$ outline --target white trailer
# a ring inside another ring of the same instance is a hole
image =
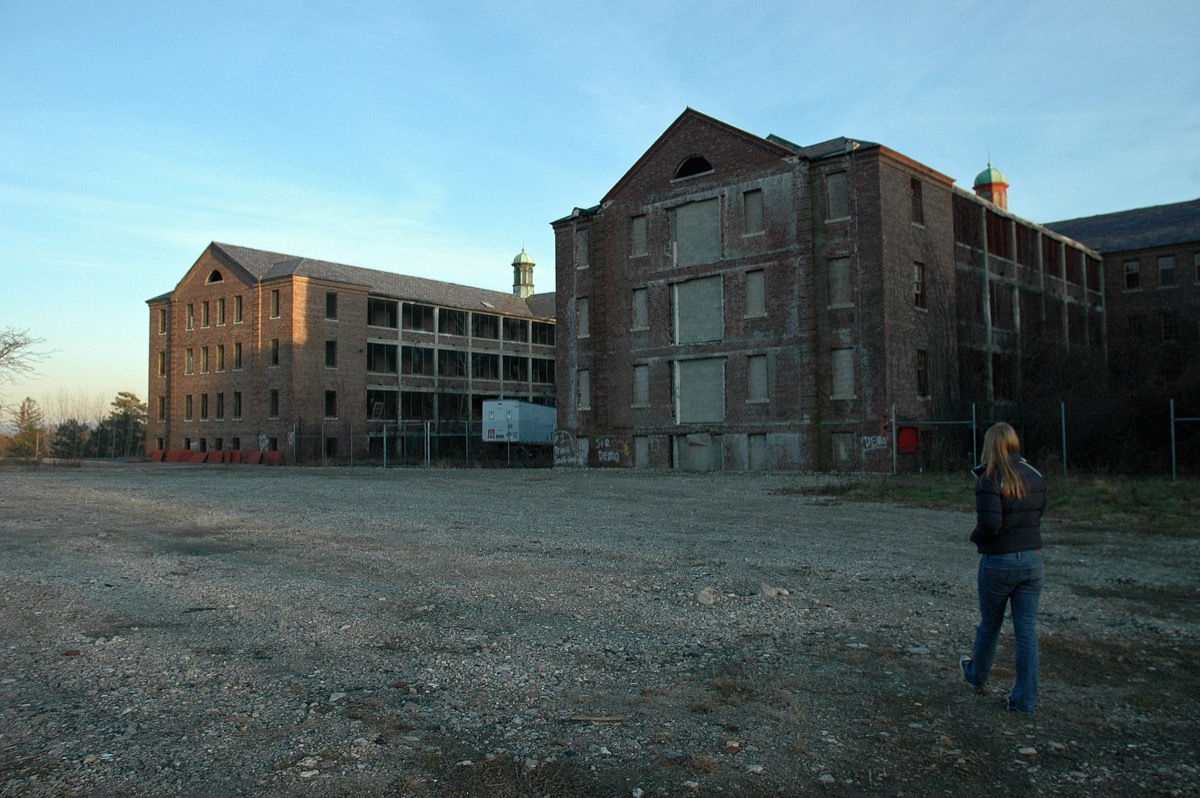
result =
[[[556,425],[556,410],[552,407],[516,400],[484,400],[483,408],[482,440],[486,443],[506,442],[511,443],[549,445],[553,443],[553,436]]]

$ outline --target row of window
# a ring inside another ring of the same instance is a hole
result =
[[[439,349],[373,342],[367,344],[366,357],[367,371],[373,373],[452,377],[463,377],[470,376],[482,379],[503,379],[553,384],[555,377],[554,360],[526,356],[489,353],[469,353],[457,350]],[[226,371],[226,348],[224,344],[185,349],[185,374],[195,374],[198,366],[200,374]],[[338,341],[328,339],[325,343],[324,367],[334,369],[338,367]],[[280,339],[270,339],[269,364],[277,367],[280,362]],[[233,343],[232,370],[241,370],[243,365],[242,343]],[[159,351],[157,364],[158,376],[165,377],[167,369],[166,351]]]
[[[698,421],[723,421],[725,357],[674,362],[673,372],[676,383],[672,394],[680,405],[679,423]],[[854,399],[856,394],[854,373],[855,351],[852,347],[830,349],[832,370],[831,399],[838,400]],[[745,394],[747,403],[760,404],[769,402],[768,355],[746,355],[746,379]],[[650,408],[650,365],[638,364],[632,368],[632,408]],[[930,396],[930,362],[927,350],[919,349],[915,352],[914,375],[917,396],[924,399]],[[577,409],[592,410],[591,399],[590,370],[581,369],[577,372],[576,393]],[[693,404],[698,413],[712,413],[715,395],[713,388],[721,386],[719,401],[721,408],[720,417],[699,417],[683,412],[683,408]],[[704,397],[704,401],[688,402],[694,396]]]
[[[1161,341],[1180,341],[1180,329],[1179,318],[1176,312],[1169,310],[1163,310],[1158,313],[1158,333]],[[1140,313],[1131,313],[1126,318],[1126,332],[1128,337],[1132,339],[1142,339],[1145,335],[1145,315]]]
[[[369,373],[460,378],[471,377],[480,379],[517,381],[553,384],[555,380],[555,360],[521,355],[507,355],[410,346],[372,342],[367,346],[367,369]]]
[[[212,395],[211,406],[209,394],[192,395],[187,393],[184,397],[184,420],[189,421],[195,420],[198,411],[200,420],[208,420],[210,416],[216,420],[225,420],[227,409],[231,412],[231,418],[237,420],[242,418],[243,408],[242,391],[233,391],[231,395],[231,406],[227,408],[226,392],[218,392]],[[157,419],[165,422],[167,415],[167,401],[165,396],[158,396],[156,406]],[[278,403],[278,391],[273,389],[272,394],[274,407],[277,415]]]
[[[368,297],[368,326],[455,335],[494,340],[502,340],[550,346],[554,345],[554,324],[546,322],[533,321],[483,313],[475,313],[374,297]],[[201,329],[211,327],[215,316],[215,326],[226,325],[226,298],[199,302],[199,320]],[[338,293],[326,291],[325,320],[338,320]],[[270,291],[270,318],[279,318],[281,302],[279,288]],[[186,330],[196,329],[197,303],[187,303],[186,308]],[[233,324],[243,323],[243,297],[238,295],[233,298]],[[165,334],[167,330],[167,308],[160,308],[158,315],[158,333]]]
[[[687,344],[723,340],[723,277],[719,275],[687,281],[671,285],[675,315],[674,344]],[[829,306],[833,308],[851,306],[853,301],[850,257],[832,258],[828,263]],[[745,272],[744,297],[746,319],[767,316],[765,270],[759,269]],[[634,288],[632,292],[632,308],[631,331],[650,330],[648,288]],[[920,308],[927,307],[926,269],[924,263],[914,262],[912,266],[913,306]],[[581,296],[575,302],[576,334],[578,338],[590,338],[590,298]]]
[[[1175,256],[1169,255],[1157,257],[1157,286],[1162,287],[1167,287],[1175,285],[1177,281]],[[1124,263],[1125,290],[1138,290],[1142,288],[1142,273],[1140,260],[1129,260]],[[1193,253],[1193,280],[1200,284],[1200,252]]]
[[[720,198],[714,197],[677,206],[668,210],[669,233],[668,240],[669,252],[675,265],[684,266],[717,260],[720,249]],[[841,171],[826,175],[826,221],[841,221],[851,217],[851,195],[847,172]],[[765,232],[764,194],[762,189],[752,189],[741,193],[742,236],[760,235]],[[631,217],[629,231],[630,257],[641,257],[649,254],[648,218],[644,213]],[[910,178],[911,219],[914,224],[924,225],[923,188],[920,179]],[[589,232],[586,228],[575,231],[575,265],[579,270],[590,266]]]

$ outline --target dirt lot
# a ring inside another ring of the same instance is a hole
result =
[[[822,477],[545,470],[454,471],[178,466],[164,464],[0,472],[0,795],[410,796],[905,795],[1200,795],[1197,535],[1183,539],[1047,523],[1047,585],[1041,618],[1043,705],[1035,716],[1007,713],[1000,700],[1011,679],[1011,632],[1002,640],[993,696],[977,696],[960,681],[956,665],[974,633],[974,553],[967,541],[969,514],[850,503],[792,491]]]

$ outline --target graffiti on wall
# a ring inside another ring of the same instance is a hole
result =
[[[577,458],[575,438],[571,432],[564,430],[556,430],[553,435],[553,449],[554,467],[566,467],[579,465]]]
[[[887,449],[889,444],[886,436],[882,435],[865,435],[861,437],[861,449],[864,454],[869,452]]]

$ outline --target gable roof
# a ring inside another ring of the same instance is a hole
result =
[[[793,154],[788,148],[780,144],[754,135],[688,107],[655,141],[605,195],[601,202],[602,205],[619,192],[622,187],[648,162],[652,160],[660,149],[684,126],[690,124],[698,124],[713,127],[750,145],[768,154],[781,158],[787,157]]]
[[[504,315],[537,318],[553,318],[553,305],[548,314],[535,312],[532,304],[513,294],[418,277],[214,242],[209,247],[216,253],[244,270],[256,280],[262,282],[294,276],[364,287],[374,294],[457,309],[498,313]],[[536,304],[540,311],[546,309],[543,301]]]
[[[1084,243],[1102,253],[1115,253],[1196,242],[1200,242],[1200,199],[1048,223],[1046,227]]]

